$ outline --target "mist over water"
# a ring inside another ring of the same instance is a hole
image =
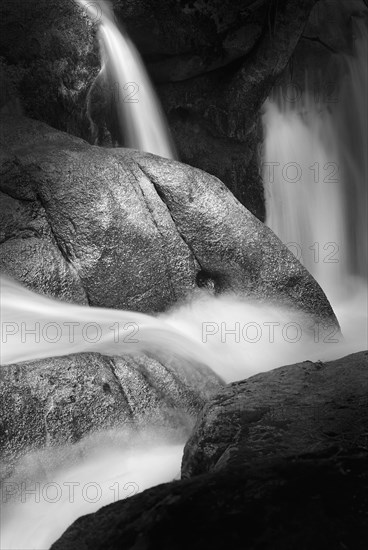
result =
[[[0,540],[0,547],[5,550],[47,550],[74,520],[83,515],[95,512],[103,506],[129,497],[160,483],[180,478],[180,468],[184,442],[174,434],[156,427],[154,431],[148,429],[140,433],[127,429],[113,430],[90,436],[72,446],[46,450],[28,454],[18,465],[16,472],[1,485],[2,504],[0,514],[1,521]]]
[[[330,360],[367,348],[367,166],[365,160],[367,145],[366,111],[367,107],[366,28],[358,23],[356,30],[356,57],[346,59],[346,73],[339,89],[339,101],[333,105],[317,104],[308,92],[301,101],[294,104],[268,101],[264,111],[265,149],[263,162],[268,224],[313,274],[328,296],[340,323],[345,340],[340,342],[335,333],[321,335],[312,319],[309,327],[295,312],[232,295],[216,296],[201,291],[192,299],[159,316],[154,317],[133,312],[84,307],[58,302],[33,293],[6,279],[2,280],[3,343],[2,348],[2,364],[85,351],[96,351],[111,355],[149,353],[178,356],[194,365],[205,362],[227,382],[246,378],[259,372],[305,360]],[[11,479],[7,479],[3,491],[1,543],[4,548],[40,550],[49,546],[71,522],[81,515],[95,511],[103,505],[177,476],[184,442],[156,429],[146,434],[108,432],[87,438],[77,444],[27,455],[18,465]],[[35,503],[35,495],[26,498],[21,482],[26,483],[25,488],[36,488],[41,499]],[[69,489],[74,482],[80,484],[75,486],[75,501],[71,501]],[[113,23],[105,21],[109,33]],[[92,502],[100,490],[101,497]]]

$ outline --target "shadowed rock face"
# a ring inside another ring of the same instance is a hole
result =
[[[222,388],[205,408],[186,447],[182,472],[188,479],[157,486],[132,497],[101,508],[98,512],[78,518],[53,546],[51,550],[98,550],[102,549],[151,550],[223,549],[245,550],[325,550],[331,548],[366,549],[368,544],[367,398],[368,394],[367,352],[360,352],[324,365],[310,362],[280,368]]]
[[[184,162],[205,170],[221,179],[242,203],[258,217],[264,219],[263,189],[257,166],[257,147],[261,140],[257,130],[258,110],[291,57],[315,0],[200,0],[195,2],[184,0],[113,0],[116,19],[125,26],[145,60],[168,118],[180,159]],[[117,137],[110,114],[111,104],[105,85],[100,87],[100,97],[93,82],[101,67],[95,33],[99,19],[96,0],[96,17],[93,23],[81,7],[73,0],[2,0],[0,19],[0,72],[4,69],[12,96],[19,98],[26,115],[93,142],[96,136],[91,134],[86,108],[87,104],[99,129],[99,139],[105,138],[104,143],[113,143]],[[114,84],[109,83],[107,87],[114,90]],[[109,141],[107,126],[112,136]]]
[[[231,467],[243,467],[250,464],[270,462],[274,459],[316,452],[329,453],[331,449],[366,448],[368,441],[367,435],[368,417],[368,351],[364,351],[327,363],[313,363],[309,361],[279,368],[266,373],[259,374],[248,379],[230,384],[221,390],[203,409],[192,434],[185,448],[182,466],[182,477],[189,477],[213,471],[218,471]]]
[[[239,0],[188,1],[184,0],[125,0],[113,2],[117,20],[126,27],[147,65],[166,113],[179,156],[182,161],[219,177],[242,203],[262,221],[265,216],[263,190],[258,168],[258,147],[262,140],[258,123],[259,109],[279,77],[300,89],[304,89],[306,66],[319,66],[317,88],[327,102],[336,100],[334,86],[340,79],[335,63],[340,51],[348,51],[347,36],[352,17],[367,11],[363,0]],[[111,118],[111,94],[115,90],[114,83],[101,83],[100,62],[95,32],[99,16],[93,24],[78,4],[70,0],[2,0],[0,12],[0,74],[9,83],[0,90],[0,108],[5,104],[6,112],[20,112],[21,106],[25,114],[94,143],[96,137],[91,130],[87,114],[89,110],[98,128],[98,139],[104,143],[125,142],[116,130],[116,116]],[[317,76],[308,74],[308,81]],[[288,91],[293,96],[293,87]]]
[[[301,457],[292,461],[275,461],[267,467],[246,468],[199,476],[194,479],[160,485],[128,499],[119,501],[104,507],[94,514],[85,515],[74,522],[50,549],[55,550],[122,550],[204,550],[208,548],[215,550],[296,550],[325,550],[329,548],[347,548],[357,550],[365,550],[368,544],[367,498],[368,476],[366,465],[368,453],[362,452],[355,455],[328,458],[317,454],[307,458]]]
[[[161,311],[184,298],[199,285],[213,287],[216,292],[232,291],[244,295],[285,304],[310,314],[316,319],[336,323],[330,304],[316,282],[274,234],[241,205],[219,180],[197,169],[155,156],[122,149],[108,150],[91,146],[82,140],[55,130],[42,123],[28,119],[3,116],[1,123],[1,158],[3,206],[2,220],[1,269],[27,286],[45,294],[78,303],[148,312]]]

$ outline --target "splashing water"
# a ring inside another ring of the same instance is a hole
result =
[[[127,35],[124,30],[119,30],[114,21],[114,15],[107,2],[100,0],[92,2],[88,0],[77,0],[92,20],[98,19],[99,26],[98,33],[102,48],[101,55],[104,61],[104,66],[114,84],[114,100],[118,106],[118,115],[121,132],[125,137],[125,146],[151,153],[167,158],[176,159],[175,148],[171,139],[165,116],[138,51]]]
[[[228,382],[244,378],[262,371],[303,360],[333,359],[363,348],[364,334],[357,332],[346,334],[345,343],[339,342],[333,333],[321,342],[316,331],[312,338],[309,331],[304,331],[304,318],[298,319],[295,312],[230,296],[212,297],[204,293],[193,300],[157,318],[132,312],[78,306],[58,302],[33,293],[6,279],[3,309],[3,328],[8,326],[3,352],[8,361],[91,350],[111,354],[151,352],[159,354],[160,348],[188,361],[196,368],[196,362],[205,363]],[[26,456],[16,467],[13,475],[2,484],[1,532],[1,548],[46,550],[74,520],[85,514],[94,512],[102,506],[178,476],[184,441],[174,442],[166,430],[162,432],[155,427],[155,436],[139,442],[142,433],[128,432],[130,449],[122,433],[107,433],[91,436],[74,445],[46,450]],[[118,322],[123,328],[128,324],[139,329],[134,338],[136,342],[116,343],[114,330],[109,330]],[[78,323],[75,343],[69,343],[69,334],[59,341],[52,342],[52,334],[49,329],[57,330],[64,323]],[[33,335],[22,339],[21,322],[33,331]],[[48,336],[35,343],[34,334],[37,321],[40,325],[39,335]],[[98,342],[92,342],[97,326],[105,337]],[[88,324],[94,330],[87,338],[82,329]]]

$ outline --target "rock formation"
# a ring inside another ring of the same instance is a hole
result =
[[[211,173],[223,180],[241,202],[260,218],[264,217],[263,193],[257,166],[258,127],[258,110],[277,77],[284,69],[295,47],[315,0],[304,0],[296,4],[290,0],[275,1],[197,2],[166,0],[135,1],[113,2],[117,21],[126,27],[146,61],[167,115],[181,160]],[[77,4],[68,0],[42,0],[24,3],[17,0],[4,0],[2,7],[0,50],[3,68],[14,94],[20,97],[25,114],[48,123],[61,130],[94,141],[87,115],[87,93],[100,69],[98,47],[94,34],[98,20],[98,9],[93,23]],[[108,99],[100,98],[92,108],[98,124],[103,118],[96,107],[111,105]]]
[[[221,381],[204,365],[192,365],[180,360],[162,362],[144,355],[133,357],[108,357],[95,353],[82,353],[10,365],[2,366],[0,380],[1,425],[0,434],[1,458],[10,470],[15,459],[30,451],[73,443],[91,433],[113,428],[122,429],[126,426],[136,430],[151,426],[155,429],[174,428],[184,437],[188,436],[201,409],[211,395],[221,387]]]
[[[77,303],[147,312],[157,312],[183,300],[196,288],[207,285],[219,293],[230,292],[283,304],[307,314],[318,321],[335,325],[337,321],[326,297],[314,279],[273,233],[242,206],[219,180],[197,169],[151,155],[123,149],[108,150],[91,146],[82,140],[53,129],[43,123],[20,117],[3,116],[1,125],[3,214],[1,218],[2,236],[0,263],[2,270],[28,287],[48,295]]]
[[[89,549],[164,550],[211,549],[302,550],[334,548],[365,549],[368,543],[368,462],[367,417],[368,377],[367,352],[361,352],[325,365],[306,363],[281,368],[226,387],[206,406],[188,444],[183,464],[183,473],[190,478],[154,487],[129,499],[116,502],[75,521],[53,546],[51,550]]]
[[[183,477],[188,477],[233,466],[240,466],[311,453],[329,453],[333,449],[346,449],[350,447],[366,448],[368,443],[368,352],[361,352],[327,363],[306,361],[302,363],[278,368],[226,386],[204,408],[184,451],[182,470]]]

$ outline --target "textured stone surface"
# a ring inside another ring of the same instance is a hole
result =
[[[279,302],[312,315],[314,319],[335,324],[336,320],[328,301],[317,283],[273,233],[242,206],[219,180],[203,172],[180,163],[123,149],[108,150],[91,146],[82,140],[57,131],[42,123],[23,118],[4,116],[1,121],[1,190],[5,196],[1,219],[1,269],[27,286],[45,294],[74,302],[106,307],[131,309],[146,312],[161,311],[184,298],[199,285],[208,284],[218,292],[233,291],[243,295]]]
[[[203,409],[192,434],[185,447],[182,468],[183,478],[234,466],[238,467],[278,458],[317,452],[328,452],[332,448],[341,449],[355,447],[368,448],[368,352],[364,351],[327,363],[314,363],[307,361],[299,364],[282,367],[266,373],[261,373],[246,380],[230,384],[221,390]]]
[[[11,462],[26,451],[76,442],[86,435],[103,429],[116,428],[127,425],[138,428],[149,425],[175,428],[186,435],[192,427],[196,417],[206,401],[221,385],[221,381],[204,365],[194,365],[178,360],[162,363],[148,356],[128,357],[108,357],[95,353],[79,354],[11,365],[1,366],[0,381],[0,440],[2,460]]]
[[[183,473],[186,479],[152,488],[131,498],[101,508],[97,513],[82,517],[75,521],[53,546],[52,550],[120,548],[136,550],[206,549],[301,550],[336,548],[356,550],[366,549],[368,542],[368,406],[368,352],[361,352],[324,365],[307,363],[283,367],[222,388],[205,407],[186,448],[183,464]]]
[[[0,73],[7,78],[7,85],[0,95],[0,109],[7,100],[9,108],[14,109],[12,101],[15,96],[19,98],[25,113],[29,116],[46,122],[59,129],[85,138],[89,136],[88,120],[86,116],[85,104],[88,87],[99,69],[99,55],[93,26],[87,17],[81,16],[78,4],[72,0],[2,0],[0,8]],[[5,84],[2,78],[2,89]]]
[[[317,455],[286,461],[274,461],[266,467],[245,467],[239,470],[232,469],[216,474],[207,474],[191,479],[158,486],[125,500],[120,501],[100,509],[97,513],[82,517],[72,524],[57,542],[52,546],[52,550],[121,550],[203,550],[207,549],[216,550],[320,550],[335,549],[366,550],[368,543],[368,477],[367,468],[368,452],[361,451],[355,454],[327,457]]]

